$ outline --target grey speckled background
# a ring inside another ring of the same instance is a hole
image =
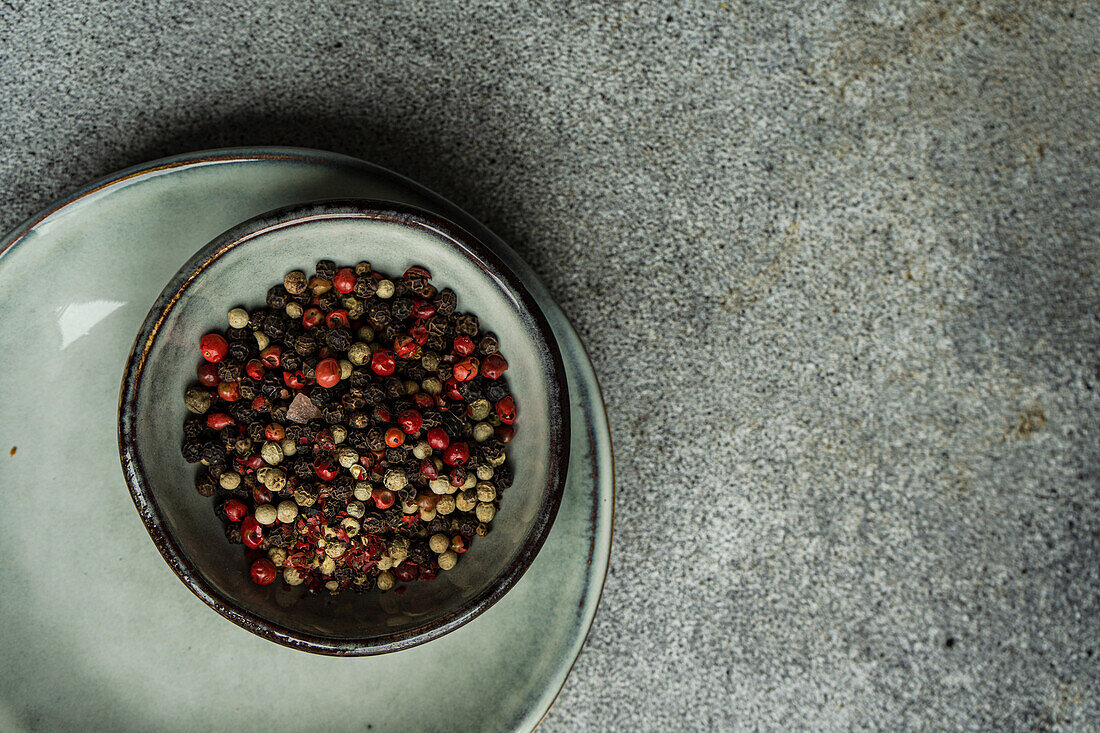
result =
[[[587,646],[543,729],[925,728],[1095,729],[1100,723],[1100,193],[1100,4],[1085,2],[738,2],[527,5],[442,2],[354,7],[341,2],[162,2],[143,12],[120,12],[107,2],[4,0],[0,7],[0,223],[5,229],[91,178],[168,153],[235,144],[303,144],[357,155],[403,172],[454,199],[512,243],[538,270],[587,342],[605,390],[618,457],[617,529],[606,593]]]

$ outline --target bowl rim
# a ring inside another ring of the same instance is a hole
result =
[[[162,557],[188,589],[214,610],[237,625],[270,641],[306,652],[336,656],[369,656],[407,649],[434,640],[468,623],[500,600],[521,578],[541,549],[551,529],[563,497],[570,450],[570,412],[568,387],[561,353],[546,316],[518,276],[483,242],[466,230],[442,216],[408,204],[365,198],[341,198],[314,201],[277,208],[244,221],[208,242],[178,270],[151,307],[135,339],[127,359],[119,398],[118,437],[123,474],[137,512]],[[190,286],[213,263],[232,250],[273,231],[331,219],[357,219],[398,224],[422,230],[471,261],[517,304],[548,351],[549,361],[539,360],[548,385],[549,409],[549,469],[536,519],[519,553],[497,578],[455,611],[407,630],[376,637],[338,638],[307,633],[261,617],[245,609],[209,583],[182,550],[167,525],[150,488],[136,443],[136,406],[146,359],[160,333],[160,328]]]

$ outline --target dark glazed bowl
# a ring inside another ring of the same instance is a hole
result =
[[[562,499],[569,446],[569,411],[565,373],[556,342],[542,312],[514,273],[479,241],[449,221],[407,205],[369,200],[338,200],[294,206],[261,215],[225,233],[199,251],[172,279],[151,309],[137,337],[125,371],[120,400],[119,437],[122,465],[134,503],[153,541],[176,574],[198,597],[231,621],[271,641],[309,652],[337,655],[371,655],[408,648],[446,634],[484,612],[513,587],[532,562],[548,534]],[[516,434],[507,454],[515,475],[513,486],[504,494],[491,534],[477,540],[454,570],[440,573],[435,581],[410,584],[404,594],[373,592],[310,596],[281,582],[259,587],[249,580],[242,547],[227,543],[209,500],[194,490],[195,469],[180,457],[185,388],[193,382],[200,336],[213,328],[223,329],[229,308],[262,306],[267,289],[293,268],[307,270],[321,257],[349,264],[367,259],[379,271],[396,276],[415,264],[427,266],[437,287],[455,290],[460,310],[477,314],[484,329],[496,332],[510,364],[507,377],[519,409]]]

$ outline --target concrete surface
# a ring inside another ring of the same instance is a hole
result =
[[[163,154],[225,145],[270,143],[330,148],[391,166],[452,198],[509,240],[538,270],[585,338],[604,386],[618,455],[617,529],[606,593],[588,644],[543,730],[946,729],[1086,730],[1100,728],[1100,373],[1100,58],[1100,5],[1087,2],[946,2],[599,4],[424,3],[354,7],[342,2],[162,2],[127,12],[106,1],[0,3],[0,224],[5,229],[89,179]]]

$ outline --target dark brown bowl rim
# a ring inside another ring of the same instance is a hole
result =
[[[551,327],[533,297],[512,270],[478,238],[448,219],[411,205],[389,201],[350,198],[324,200],[282,207],[252,218],[222,234],[200,249],[175,275],[152,306],[134,342],[125,367],[119,405],[119,447],[124,476],[139,516],[166,563],[192,592],[215,611],[250,632],[281,645],[308,652],[336,656],[367,656],[399,651],[436,639],[458,628],[490,608],[514,586],[530,566],[548,536],[563,497],[570,442],[570,409],[563,361]],[[451,613],[405,631],[382,636],[354,638],[336,638],[305,633],[250,613],[210,584],[184,554],[167,527],[156,500],[148,490],[144,466],[136,448],[136,405],[144,363],[163,323],[188,288],[208,266],[229,251],[268,232],[332,218],[361,219],[393,223],[423,229],[473,263],[520,306],[518,310],[525,326],[534,330],[547,352],[540,360],[549,388],[550,466],[538,514],[521,551],[509,566],[484,590]]]

